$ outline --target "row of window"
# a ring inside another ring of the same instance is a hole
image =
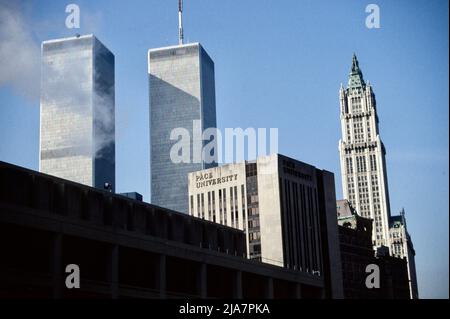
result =
[[[250,232],[249,235],[249,240],[250,242],[255,241],[259,241],[261,237],[260,232],[261,231],[257,231],[253,232]]]
[[[259,219],[252,219],[254,220],[250,220],[248,221],[249,227],[249,229],[256,228],[258,228],[260,226],[260,222]]]
[[[402,246],[403,245],[393,245],[393,253],[394,255],[403,256],[404,254],[404,250]]]
[[[365,158],[364,154],[363,156],[357,156],[356,159],[357,168],[357,172],[366,172],[367,170]]]
[[[190,213],[197,217],[233,227],[239,228],[239,219],[242,218],[243,229],[246,230],[245,214],[246,216],[245,205],[245,189],[244,185],[241,185],[241,192],[242,214],[240,218],[238,203],[238,186],[231,187],[227,190],[226,188],[220,189],[218,191],[210,191],[206,193],[197,194],[197,206],[195,211],[194,207],[194,196],[190,195]],[[216,192],[218,193],[218,201],[219,211],[216,215]],[[227,192],[229,201],[230,215],[227,214]],[[228,216],[231,220],[229,225],[228,223]],[[206,198],[206,206],[205,203],[205,196]]]
[[[355,140],[355,142],[362,142],[364,141],[366,136],[365,133],[367,133],[367,140],[371,140],[372,136],[371,131],[370,119],[367,119],[367,120],[364,127],[363,123],[363,118],[359,118],[357,117],[353,119],[353,136]],[[351,142],[352,141],[351,126],[349,122],[347,122],[346,129],[346,137],[349,142]]]
[[[367,172],[366,158],[365,154],[360,156],[356,156],[356,168],[358,173],[362,173]],[[346,173],[349,174],[353,174],[353,163],[352,158],[348,157],[345,158],[346,169]],[[376,156],[377,155],[371,154],[369,157],[370,171],[375,172],[373,171],[377,171]]]

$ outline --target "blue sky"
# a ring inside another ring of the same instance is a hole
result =
[[[448,1],[293,1],[260,0],[228,1],[185,0],[185,41],[201,42],[215,62],[216,78],[217,119],[219,128],[232,127],[277,127],[279,131],[279,152],[334,172],[338,197],[342,197],[338,148],[340,133],[338,90],[341,82],[346,85],[353,52],[357,54],[365,79],[371,81],[377,98],[381,135],[387,150],[387,163],[392,213],[397,213],[403,206],[406,210],[409,229],[415,245],[420,294],[422,298],[448,298],[449,144],[449,89]],[[93,32],[116,56],[116,191],[139,191],[149,202],[149,157],[147,49],[177,44],[177,1],[135,1],[39,1],[19,2],[13,7],[21,15],[24,40],[17,45],[25,45],[23,61],[39,61],[39,45],[42,40]],[[39,76],[32,62],[14,65],[15,56],[2,55],[0,51],[0,160],[37,170],[39,143],[39,101],[37,96]],[[65,29],[65,6],[70,3],[79,4],[81,11],[81,29]],[[380,6],[381,29],[365,28],[365,8],[371,2]],[[6,32],[0,31],[0,47],[5,43]],[[10,65],[14,72],[5,76]],[[0,9],[8,3],[0,0]]]

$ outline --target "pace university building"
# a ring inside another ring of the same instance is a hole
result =
[[[87,35],[46,41],[42,42],[42,68],[40,114],[40,156],[39,167],[41,172],[90,186],[102,188],[106,182],[115,187],[115,135],[114,98],[114,56],[94,35]]]
[[[342,298],[342,283],[335,197],[334,177],[333,173],[318,169],[313,166],[279,154],[260,157],[255,161],[248,161],[212,168],[189,174],[189,212],[193,216],[243,230],[247,238],[247,249],[249,258],[319,277],[324,279],[331,298]]]

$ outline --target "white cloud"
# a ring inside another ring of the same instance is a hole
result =
[[[0,0],[0,86],[8,85],[17,93],[28,98],[34,102],[38,102],[39,98],[40,76],[40,47],[37,41],[34,39],[32,29],[29,24],[25,15],[25,6],[22,2],[18,2],[5,0]]]

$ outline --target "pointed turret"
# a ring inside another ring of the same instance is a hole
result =
[[[362,73],[359,67],[359,63],[355,53],[354,52],[352,59],[352,63],[351,70],[348,83],[348,88],[352,88],[365,87],[365,84]]]
[[[355,53],[353,53],[352,62],[352,69],[351,67],[352,72],[354,72],[358,70],[359,70],[359,63],[358,61]]]
[[[341,83],[339,92],[340,98],[340,108],[341,114],[347,113],[348,111],[347,104],[346,91],[342,83]]]
[[[402,210],[401,209],[400,214],[403,226],[406,228],[404,229],[407,229],[406,222],[405,211],[403,207]]]

